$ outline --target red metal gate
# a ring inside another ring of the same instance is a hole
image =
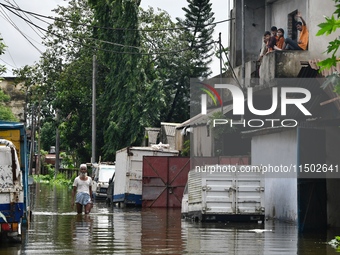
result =
[[[190,157],[178,157],[156,156],[143,156],[143,166],[142,207],[181,207],[181,202],[188,175],[190,168]]]

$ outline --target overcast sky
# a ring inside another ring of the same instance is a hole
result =
[[[6,65],[8,71],[3,76],[13,76],[11,70],[26,65],[30,65],[38,61],[41,54],[45,49],[41,42],[42,32],[35,28],[33,29],[24,21],[3,7],[0,7],[0,33],[7,47],[5,54],[0,56],[0,64]],[[43,15],[49,16],[53,15],[52,9],[56,8],[59,5],[66,5],[68,1],[62,0],[0,0],[0,4],[12,5],[18,5],[21,9]],[[141,0],[141,7],[146,9],[150,6],[156,9],[157,7],[168,12],[172,18],[179,17],[183,18],[184,14],[182,7],[187,6],[187,1],[183,0]],[[215,13],[215,22],[228,19],[228,4],[230,0],[211,0],[213,12]],[[214,40],[218,40],[218,33],[222,32],[222,44],[227,47],[228,36],[227,32],[228,26],[228,22],[224,22],[216,25],[215,29]],[[213,75],[219,74],[219,59],[214,59],[212,66]],[[35,19],[28,15],[29,20],[40,26],[46,28],[46,24]],[[19,29],[24,35],[20,34]],[[26,36],[29,41],[23,37]]]

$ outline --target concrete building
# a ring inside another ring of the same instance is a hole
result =
[[[10,107],[14,115],[18,118],[19,122],[26,122],[26,116],[25,112],[26,108],[26,96],[24,92],[22,91],[23,87],[20,83],[16,85],[15,84],[15,78],[13,77],[7,77],[3,79],[5,80],[0,81],[0,89],[4,91],[5,94],[10,96],[11,100],[5,104],[9,107]]]
[[[234,19],[231,24],[230,59],[236,75],[235,79],[243,80],[246,87],[253,87],[256,92],[254,96],[259,102],[272,101],[271,92],[272,87],[282,87],[287,86],[278,78],[300,78],[296,80],[286,82],[289,86],[306,88],[311,91],[311,98],[306,106],[312,113],[311,117],[298,115],[297,111],[292,110],[287,115],[291,118],[298,120],[298,125],[292,128],[278,127],[253,128],[243,132],[243,136],[251,139],[251,157],[253,165],[290,166],[308,168],[317,164],[333,167],[333,172],[327,171],[321,174],[305,174],[304,170],[293,172],[290,176],[275,174],[266,179],[265,191],[266,197],[266,216],[296,223],[301,231],[314,228],[340,227],[340,220],[338,214],[340,207],[339,191],[340,183],[340,145],[340,105],[337,96],[329,85],[325,90],[320,89],[321,83],[315,78],[324,76],[315,70],[314,60],[327,58],[325,51],[330,41],[335,39],[336,34],[328,36],[316,36],[320,23],[324,22],[324,16],[331,16],[335,9],[335,2],[331,0],[244,0],[244,24],[242,20],[242,1],[234,0],[234,8],[231,13]],[[309,33],[308,51],[277,51],[270,53],[263,58],[259,72],[255,72],[257,68],[256,61],[260,51],[263,33],[274,25],[285,30],[285,35],[293,39],[298,37],[295,25],[295,14],[300,11],[306,22]],[[282,115],[277,112],[270,116],[282,120]],[[242,49],[242,35],[245,35],[245,45]],[[244,118],[252,117],[246,113]],[[250,79],[259,75],[259,79]]]

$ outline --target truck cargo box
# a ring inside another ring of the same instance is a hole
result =
[[[163,148],[143,147],[127,147],[116,152],[116,159],[115,182],[113,199],[113,203],[118,203],[128,205],[134,205],[141,206],[142,202],[142,178],[143,156],[178,156],[179,152],[175,150]]]
[[[199,221],[220,221],[224,222],[233,221],[244,221],[255,222],[264,220],[264,177],[259,167],[246,165],[248,166],[214,165],[216,166],[205,166],[190,170],[188,177],[188,181],[184,193],[182,201],[182,213],[183,217]]]
[[[16,241],[21,241],[21,227],[28,224],[30,216],[28,179],[28,168],[27,153],[28,155],[26,132],[23,123],[8,122],[0,121],[0,204],[0,209],[1,215],[0,219],[1,235],[0,240],[5,239],[10,239]]]

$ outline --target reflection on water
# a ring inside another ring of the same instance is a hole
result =
[[[181,219],[180,210],[126,208],[126,209],[107,207],[104,202],[96,202],[90,215],[77,215],[70,205],[71,191],[65,188],[56,188],[46,185],[35,185],[34,189],[33,220],[21,245],[4,244],[0,246],[0,254],[79,254],[83,255],[90,254],[230,254],[235,255],[266,254],[271,255],[280,254],[301,254],[305,255],[336,254],[335,250],[325,243],[340,233],[332,230],[325,233],[312,233],[299,235],[296,226],[277,222],[267,221],[264,225],[252,224],[227,224],[223,223],[208,224],[188,222]]]

